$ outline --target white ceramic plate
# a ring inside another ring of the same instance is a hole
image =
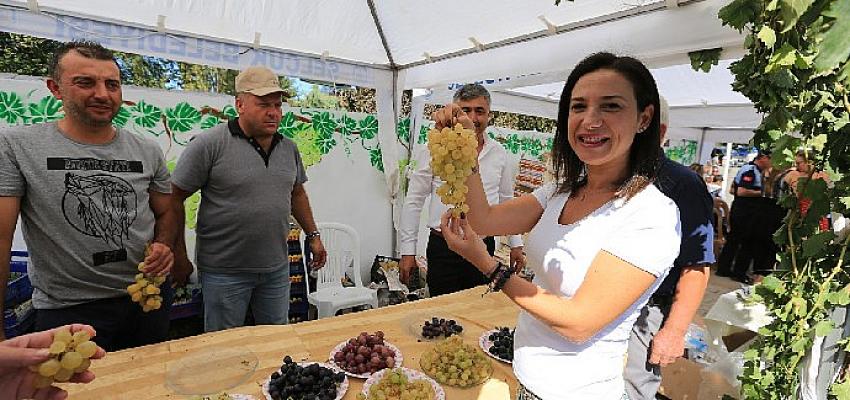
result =
[[[321,366],[332,370],[336,372],[344,372],[344,371],[331,363],[313,362],[298,362],[297,365],[304,367],[308,366],[312,364],[317,364]],[[343,382],[337,386],[337,395],[335,400],[341,400],[346,393],[348,389],[349,385],[349,381],[347,375]],[[267,400],[273,400],[269,392],[269,386],[271,378],[270,376],[262,385],[262,391],[266,399]]]
[[[349,340],[345,340],[334,347],[331,351],[329,355],[329,363],[333,364],[335,368],[342,371],[347,375],[352,377],[364,379],[368,379],[372,374],[368,372],[363,374],[355,374],[345,370],[334,362],[334,356],[336,352],[341,351],[345,347]],[[401,367],[403,360],[403,356],[399,348],[385,340],[384,345],[394,351],[395,355],[395,363],[394,367],[396,368]]]
[[[396,367],[400,368],[410,381],[418,379],[424,380],[430,383],[435,392],[435,396],[434,400],[445,400],[445,394],[444,390],[439,383],[438,383],[433,379],[420,371],[403,367]],[[361,393],[368,396],[369,390],[372,385],[377,383],[389,369],[388,368],[378,371],[367,379],[364,384]]]
[[[490,353],[489,348],[495,343],[489,339],[489,336],[494,333],[498,332],[498,329],[494,329],[483,332],[479,339],[479,345],[486,355],[497,360],[505,363],[512,364],[512,361],[504,359],[494,354]]]

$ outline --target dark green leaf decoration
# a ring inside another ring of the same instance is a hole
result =
[[[375,116],[369,115],[363,119],[359,121],[359,126],[361,138],[366,140],[373,139],[377,136],[378,130],[378,121]]]
[[[344,136],[348,136],[357,130],[357,121],[347,115],[343,115],[337,122],[340,130],[340,134]]]
[[[313,115],[312,123],[314,129],[319,135],[331,138],[337,127],[337,124],[329,112],[321,112]],[[327,153],[326,151],[323,151],[323,155]]]
[[[32,124],[48,122],[57,120],[63,118],[62,106],[62,102],[54,97],[52,96],[45,96],[37,103],[30,103],[28,106],[28,122]]]
[[[300,130],[299,122],[297,118],[293,112],[288,112],[283,115],[279,125],[278,132],[289,138],[294,138],[296,130]]]
[[[751,21],[755,19],[760,7],[760,0],[733,0],[732,2],[725,6],[719,11],[718,15],[725,25],[728,25],[740,31]]]
[[[129,110],[125,105],[121,105],[118,112],[114,117],[112,122],[114,126],[124,128],[131,118],[131,114]]]
[[[333,135],[333,131],[320,131],[316,130],[316,133],[314,143],[321,153],[323,155],[327,154],[336,145],[336,141]],[[315,131],[315,116],[313,126]]]
[[[691,63],[692,68],[697,71],[709,72],[712,66],[719,64],[719,59],[722,52],[722,48],[716,48],[714,49],[709,49],[691,52],[688,53]]]
[[[380,148],[369,149],[370,162],[373,167],[377,168],[380,172],[384,172],[384,167],[382,157],[382,153]]]
[[[515,154],[519,153],[520,147],[520,140],[517,134],[510,134],[503,145],[510,153]]]
[[[850,0],[836,0],[828,11],[823,14],[832,19],[832,24],[828,31],[823,35],[823,40],[819,46],[819,52],[815,60],[815,66],[818,70],[823,71],[831,70],[837,66],[842,62],[847,60],[850,55],[850,16]]]
[[[8,92],[0,91],[0,118],[10,124],[15,124],[25,116],[26,110],[19,95],[14,92]]]
[[[134,123],[145,128],[151,128],[155,127],[162,117],[162,110],[158,107],[147,103],[143,100],[141,100],[129,109]]]
[[[238,112],[234,106],[230,105],[226,105],[222,110],[222,114],[231,119],[238,117]]]
[[[419,132],[417,139],[417,144],[423,144],[427,143],[427,137],[429,130],[429,128],[425,126],[421,126]]]
[[[200,126],[201,129],[209,129],[223,122],[222,120],[221,120],[217,117],[213,115],[207,115],[202,118]]]
[[[187,102],[181,102],[174,107],[166,110],[166,117],[168,122],[168,126],[172,131],[181,133],[191,131],[196,124],[201,122],[201,113]]]
[[[397,135],[399,142],[405,145],[409,143],[410,139],[410,119],[408,118],[398,120]]]

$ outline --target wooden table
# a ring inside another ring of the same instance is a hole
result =
[[[93,362],[91,369],[98,377],[88,385],[66,385],[73,399],[183,399],[191,397],[176,394],[166,386],[166,374],[169,367],[173,367],[184,357],[222,349],[251,350],[260,362],[253,376],[246,382],[227,392],[253,395],[259,400],[264,400],[260,385],[280,366],[285,355],[290,355],[294,360],[326,361],[332,348],[339,343],[364,331],[373,333],[377,330],[385,331],[386,339],[400,348],[404,357],[402,366],[419,369],[419,356],[434,343],[420,340],[413,336],[409,326],[416,316],[433,316],[454,317],[464,328],[463,338],[466,343],[477,346],[479,336],[486,330],[499,326],[515,326],[519,308],[503,294],[491,294],[481,297],[485,287],[479,287],[454,294],[330,318],[291,325],[242,327],[110,353],[104,359]],[[492,378],[483,385],[465,389],[458,389],[443,385],[447,399],[510,399],[516,391],[516,380],[509,365],[493,360],[494,372]],[[362,387],[364,379],[349,378],[350,386],[344,399],[355,399]],[[228,376],[217,376],[214,370],[197,377],[201,380],[226,380]]]

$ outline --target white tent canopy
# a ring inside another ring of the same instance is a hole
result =
[[[685,137],[747,141],[759,118],[746,100],[731,92],[727,61],[707,75],[689,71],[687,52],[723,47],[723,60],[741,57],[743,36],[720,22],[716,12],[730,0],[565,0],[557,7],[553,0],[497,1],[478,2],[390,0],[343,1],[319,0],[86,0],[0,0],[0,30],[62,40],[89,38],[117,50],[236,69],[262,64],[283,75],[376,88],[384,165],[398,165],[400,146],[396,145],[396,127],[401,89],[426,89],[428,95],[414,103],[446,102],[457,83],[479,81],[493,89],[493,109],[552,117],[556,113],[557,99],[553,97],[574,64],[590,53],[603,50],[635,56],[654,69],[662,92],[671,102],[673,131]],[[387,186],[391,197],[395,197],[399,186],[397,169],[387,168]]]

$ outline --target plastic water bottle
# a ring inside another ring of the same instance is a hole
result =
[[[694,361],[702,363],[707,363],[706,358],[706,354],[708,349],[708,345],[705,338],[706,334],[705,329],[702,327],[692,323],[689,326],[685,336],[685,341],[684,345],[687,352],[687,358]]]

